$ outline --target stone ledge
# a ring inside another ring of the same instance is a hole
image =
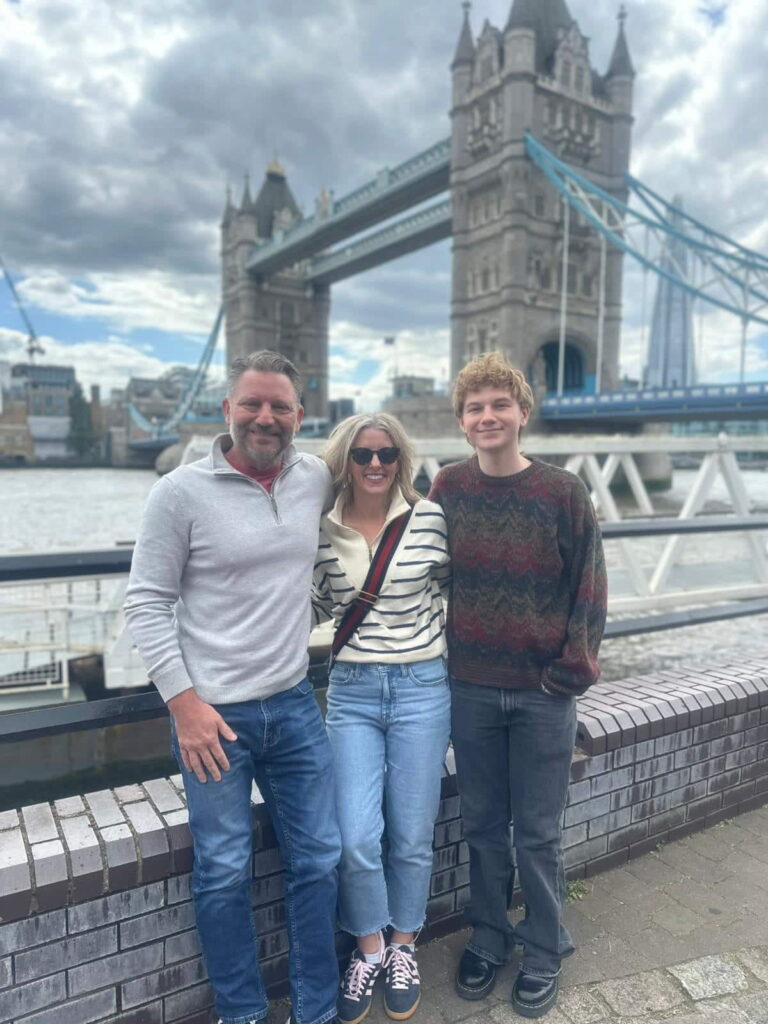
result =
[[[728,664],[697,669],[663,671],[613,682],[599,682],[578,700],[579,720],[577,743],[589,755],[600,755],[639,743],[658,740],[682,731],[704,727],[701,736],[709,735],[705,726],[727,717],[768,708],[768,662],[751,659],[732,665]]]
[[[641,855],[662,841],[681,837],[768,801],[768,663],[752,661],[697,670],[690,669],[598,684],[579,700],[579,745],[572,764],[572,780],[565,815],[564,844],[570,877],[585,877]],[[0,924],[39,915],[188,874],[192,865],[192,848],[181,775],[118,788],[0,813]],[[435,829],[434,912],[454,913],[447,896],[466,889],[466,860],[455,853],[463,837],[453,755],[449,749],[443,781],[441,810]],[[277,899],[281,867],[273,831],[257,788],[253,791],[255,897],[258,906]],[[181,889],[176,900],[188,898]]]

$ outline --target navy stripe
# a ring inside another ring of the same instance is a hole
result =
[[[426,624],[416,631],[413,635],[415,637],[429,629],[434,620],[442,616],[442,610],[434,613]],[[364,639],[368,642],[374,640],[380,640],[385,641],[390,638],[374,635],[366,635]],[[395,627],[389,627],[390,629]]]
[[[419,609],[420,605],[417,604],[405,609],[399,609],[388,611],[380,610],[376,605],[376,614],[379,615],[391,616],[408,614]]]
[[[374,648],[367,648],[350,641],[346,645],[362,653],[383,654],[397,653],[398,656],[416,651],[422,650],[432,645],[438,637],[439,633],[427,641],[421,644],[405,648],[398,648],[397,652],[393,652]]]
[[[428,592],[428,587],[424,586],[415,591],[396,594],[379,594],[379,601],[388,599],[397,600],[402,600],[406,598],[424,594]]]
[[[428,578],[430,574],[429,570],[428,572],[416,577],[397,578],[397,579],[394,578],[390,581],[394,584],[415,582],[419,582]]]

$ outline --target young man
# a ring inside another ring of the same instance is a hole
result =
[[[501,353],[489,352],[463,368],[454,386],[454,407],[461,429],[476,452],[469,460],[440,470],[429,496],[444,508],[453,572],[447,626],[452,696],[452,734],[465,835],[470,855],[470,902],[466,913],[474,929],[459,964],[456,981],[459,996],[480,1000],[494,988],[497,965],[505,964],[517,942],[525,949],[512,994],[513,1008],[525,1017],[540,1017],[556,1003],[561,959],[575,948],[561,920],[564,886],[561,846],[561,819],[566,799],[576,727],[575,697],[598,678],[597,654],[606,615],[606,578],[599,530],[587,490],[575,475],[522,455],[518,441],[533,407],[533,394],[522,373],[512,367]],[[513,931],[507,917],[514,877],[509,825],[513,821],[516,862],[526,905],[526,915]]]
[[[214,439],[210,456],[175,470],[153,487],[134,554],[125,607],[130,632],[171,714],[173,746],[183,774],[194,846],[193,893],[199,936],[221,1024],[253,1024],[267,1015],[267,999],[258,962],[258,942],[250,903],[252,838],[251,787],[255,778],[270,814],[284,860],[293,1024],[321,1024],[335,1017],[338,977],[334,932],[340,840],[335,812],[331,751],[312,687],[306,677],[310,623],[310,590],[321,513],[331,497],[329,471],[317,457],[297,453],[291,442],[302,418],[300,376],[291,362],[275,352],[261,351],[233,363],[223,408],[230,432]]]

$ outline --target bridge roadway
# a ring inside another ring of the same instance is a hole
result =
[[[609,421],[624,425],[630,423],[729,420],[755,420],[768,418],[768,383],[755,382],[746,384],[698,385],[690,387],[631,389],[595,394],[578,394],[546,397],[539,405],[542,420],[572,423],[587,421],[600,422]]]
[[[331,200],[327,215],[319,212],[300,221],[289,230],[277,232],[275,238],[255,247],[246,265],[251,274],[267,277],[301,260],[309,258],[326,248],[371,227],[446,191],[449,185],[451,141],[448,137],[392,169],[385,168],[373,179],[340,200]]]
[[[614,425],[620,430],[628,426],[652,422],[665,423],[722,420],[730,421],[768,419],[768,383],[755,382],[747,384],[699,385],[687,388],[633,389],[592,394],[549,395],[539,405],[541,419],[549,424],[555,422],[572,425],[577,429],[586,421],[600,423],[604,431]],[[367,259],[363,243],[353,247],[354,257],[348,252],[330,254],[319,261],[318,277],[329,282],[337,279],[335,260]],[[158,454],[179,440],[178,432],[161,436],[136,438],[128,444],[132,451]],[[371,242],[374,254],[381,251],[380,242]],[[441,445],[443,441],[433,439],[419,444]],[[538,439],[532,439],[528,443],[538,444]],[[394,229],[389,228],[380,234],[386,234]],[[395,233],[392,244],[398,244]],[[186,421],[192,423],[196,420],[191,417]],[[562,437],[556,444],[562,447]],[[680,438],[681,445],[689,442]]]

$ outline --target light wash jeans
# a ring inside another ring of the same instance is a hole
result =
[[[466,947],[496,964],[504,964],[518,941],[526,948],[520,966],[530,974],[551,978],[559,974],[561,960],[575,949],[561,918],[565,889],[561,844],[562,818],[567,796],[577,724],[575,698],[551,696],[543,692],[483,686],[452,679],[453,721],[452,737],[465,837],[469,849],[470,901],[465,914],[474,931]],[[514,821],[514,845],[517,866],[526,906],[525,918],[513,929],[507,917],[515,871],[510,840],[510,821]]]
[[[357,665],[337,661],[329,676],[326,725],[335,761],[336,799],[342,842],[339,888],[339,919],[341,927],[355,936],[371,934],[391,924],[398,932],[416,932],[423,925],[433,862],[433,829],[440,802],[441,782],[450,729],[450,693],[443,657],[417,663]],[[387,866],[382,863],[382,836],[384,828],[383,800],[386,808]]]
[[[172,744],[183,775],[194,847],[192,892],[203,955],[214,992],[216,1012],[225,1024],[241,1024],[267,1016],[268,1002],[258,960],[258,942],[251,905],[252,814],[250,800],[252,780],[256,781],[268,809],[281,851],[285,874],[286,925],[290,944],[289,967],[292,1019],[297,1024],[320,1024],[335,1017],[338,980],[334,935],[340,845],[333,798],[332,758],[321,716],[310,682],[306,679],[294,687],[267,699],[215,706],[239,738],[235,741],[220,740],[231,765],[218,783],[209,778],[204,784],[182,766],[174,730]]]

